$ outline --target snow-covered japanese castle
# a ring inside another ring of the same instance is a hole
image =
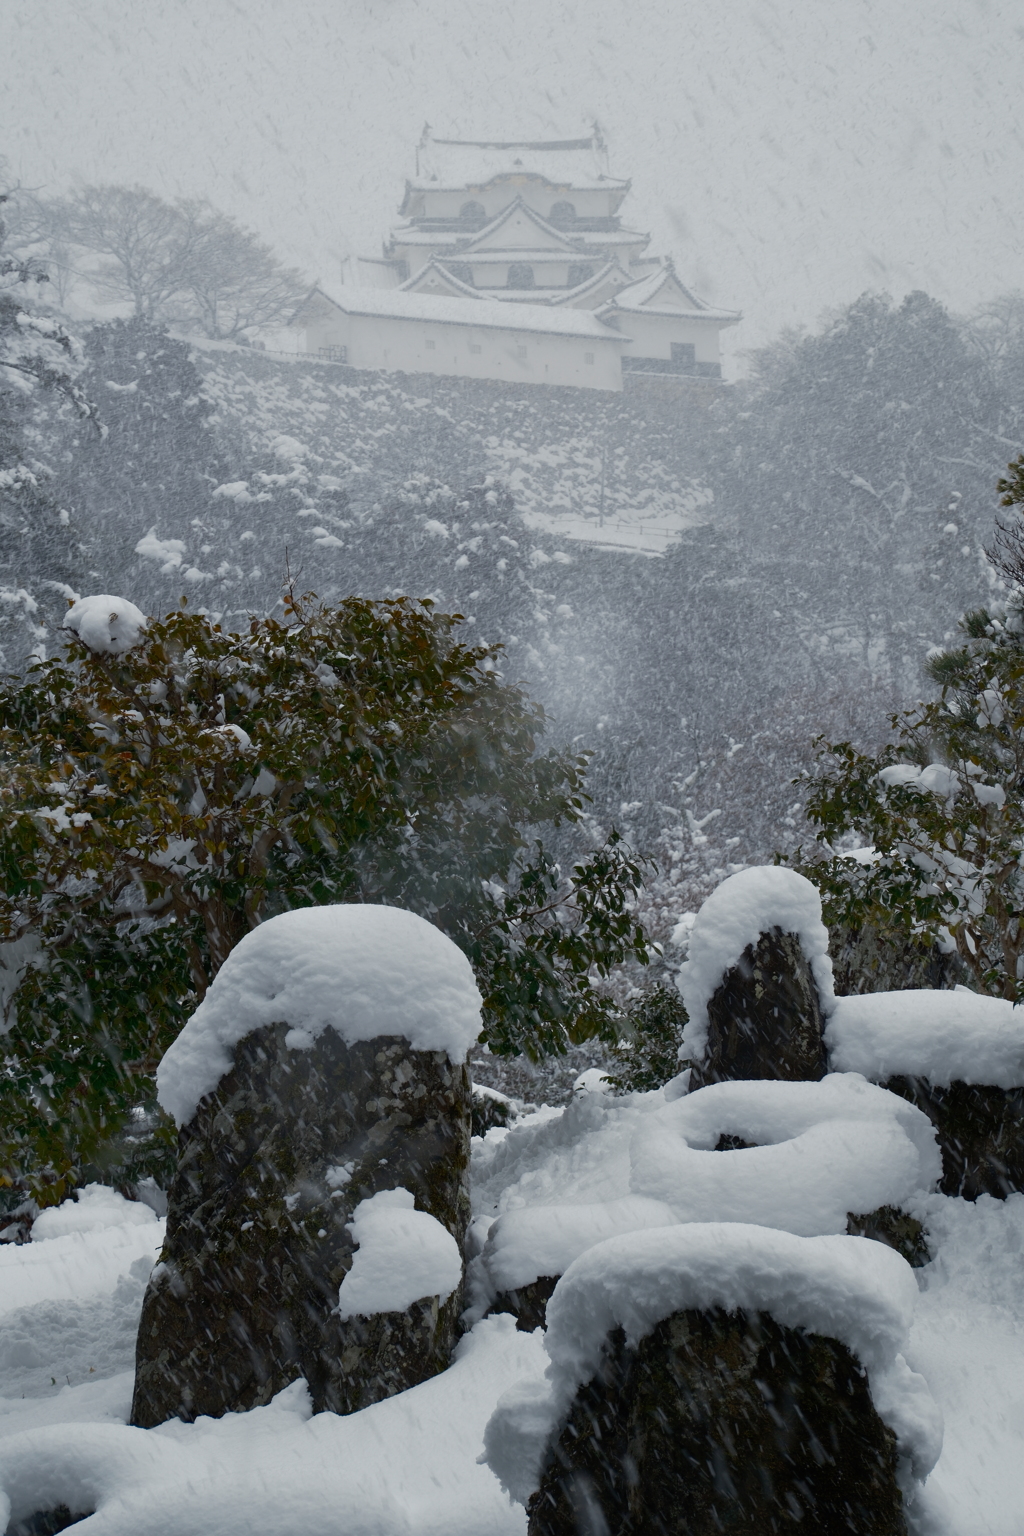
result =
[[[719,332],[741,319],[737,312],[713,308],[694,295],[678,277],[671,260],[646,256],[650,236],[622,224],[619,211],[631,184],[609,174],[605,142],[597,129],[587,138],[540,142],[477,142],[434,138],[427,127],[417,149],[416,166],[381,258],[348,260],[338,289],[330,294],[319,284],[310,291],[288,324],[295,349],[360,368],[619,390],[627,373],[678,378],[721,378]]]

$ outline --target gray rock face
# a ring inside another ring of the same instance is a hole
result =
[[[868,1213],[848,1213],[847,1233],[879,1241],[899,1252],[912,1268],[922,1267],[931,1261],[932,1255],[922,1222],[897,1206],[884,1206]]]
[[[717,1310],[676,1312],[630,1351],[620,1331],[610,1337],[602,1371],[579,1391],[567,1423],[549,1452],[540,1487],[529,1503],[529,1536],[757,1536],[804,1531],[815,1536],[907,1536],[894,1435],[875,1412],[863,1373],[853,1355],[838,1341],[782,1327],[766,1314],[730,1314]]]
[[[469,1214],[470,1086],[466,1066],[452,1064],[445,1053],[415,1051],[398,1035],[348,1045],[330,1028],[307,1050],[285,1048],[286,1023],[261,1028],[238,1043],[232,1068],[181,1133],[179,1165],[170,1190],[166,1244],[145,1296],[138,1338],[136,1383],[130,1423],[147,1428],[176,1416],[185,1420],[263,1405],[300,1375],[308,1382],[315,1411],[353,1412],[426,1379],[448,1366],[462,1304],[461,1286],[442,1306],[437,1297],[421,1299],[407,1310],[341,1320],[336,1314],[339,1286],[352,1264],[355,1242],[346,1228],[358,1203],[383,1190],[403,1187],[463,1245]]]
[[[933,1121],[942,1155],[943,1177],[940,1186],[942,1193],[975,1200],[983,1193],[1002,1199],[1014,1192],[1024,1191],[1024,1088],[1005,1089],[956,1081],[945,1087],[935,1086],[922,1077],[896,1076],[881,1085],[918,1106]]]
[[[968,968],[956,953],[943,951],[933,942],[898,929],[880,929],[869,923],[858,929],[842,926],[831,929],[829,949],[833,964],[834,989],[837,997],[883,991],[914,989],[952,990],[959,983],[969,984]]]
[[[821,1005],[813,977],[797,936],[774,929],[762,935],[756,944],[747,947],[737,964],[728,971],[708,1004],[709,1033],[705,1060],[693,1069],[691,1090],[714,1082],[751,1079],[820,1080],[827,1072]]]
[[[532,1332],[539,1327],[545,1328],[547,1305],[561,1276],[543,1276],[517,1289],[503,1292],[498,1295],[489,1309],[491,1313],[510,1314],[516,1318],[517,1331]]]

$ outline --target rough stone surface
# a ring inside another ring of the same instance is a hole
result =
[[[967,967],[955,952],[945,952],[932,942],[899,929],[884,929],[868,924],[858,929],[842,926],[830,930],[829,952],[832,959],[834,992],[839,996],[912,989],[952,990],[957,984],[970,982]]]
[[[601,1373],[579,1391],[568,1421],[549,1454],[540,1487],[529,1503],[529,1536],[748,1536],[798,1532],[820,1536],[907,1536],[894,1436],[874,1410],[866,1379],[852,1354],[837,1341],[782,1327],[768,1315],[715,1312],[681,1311],[663,1322],[632,1352],[620,1332],[611,1336]]]
[[[531,1332],[540,1327],[546,1327],[546,1308],[560,1277],[556,1276],[543,1276],[530,1283],[498,1295],[489,1310],[494,1313],[515,1315],[517,1331]]]
[[[819,1080],[827,1073],[821,1006],[813,976],[797,936],[773,929],[744,951],[736,965],[728,971],[707,1005],[709,1025],[706,1059],[692,1070],[691,1090],[717,1081],[758,1079]]]
[[[307,1050],[285,1048],[286,1023],[261,1028],[238,1043],[234,1065],[180,1134],[178,1168],[170,1190],[166,1243],[146,1293],[138,1337],[136,1386],[130,1422],[141,1427],[262,1406],[299,1375],[307,1380],[316,1411],[352,1412],[428,1378],[448,1365],[462,1305],[461,1286],[443,1306],[426,1297],[405,1311],[341,1320],[335,1314],[340,1283],[351,1266],[356,1244],[346,1228],[359,1202],[382,1190],[403,1186],[415,1196],[416,1207],[442,1222],[462,1248],[469,1215],[470,1086],[466,1067],[452,1064],[445,1053],[413,1051],[402,1037],[386,1036],[349,1046],[330,1028]]]
[[[942,1193],[974,1200],[984,1193],[1004,1200],[1008,1194],[1024,1191],[1024,1088],[1004,1089],[955,1081],[947,1087],[937,1087],[921,1077],[894,1076],[881,1085],[915,1104],[929,1116],[935,1126],[943,1163]]]
[[[932,1256],[922,1222],[896,1206],[883,1206],[872,1212],[862,1214],[848,1213],[847,1233],[882,1242],[896,1251],[913,1267],[922,1267],[931,1261]]]

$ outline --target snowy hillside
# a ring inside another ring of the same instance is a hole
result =
[[[466,615],[469,639],[503,643],[505,674],[522,681],[553,717],[549,734],[596,750],[589,780],[598,825],[614,825],[661,861],[665,885],[650,914],[660,938],[734,865],[796,846],[805,834],[792,781],[810,763],[815,735],[879,744],[889,710],[921,695],[923,656],[995,580],[983,552],[993,535],[994,487],[1019,428],[1018,333],[965,330],[923,294],[901,305],[869,295],[800,343],[785,337],[761,359],[757,384],[698,397],[544,389],[370,373],[225,345],[178,342],[141,320],[98,326],[87,334],[83,387],[98,401],[107,437],[95,442],[52,414],[33,428],[46,457],[46,492],[67,522],[68,553],[44,563],[29,551],[9,563],[0,639],[12,665],[59,627],[67,591],[123,592],[152,614],[187,600],[234,623],[277,606],[286,581],[324,597],[413,595]]]
[[[693,444],[714,392],[660,394],[641,388],[618,397],[567,389],[360,372],[337,365],[263,355],[250,350],[193,343],[205,393],[217,408],[213,424],[224,442],[238,443],[245,460],[264,451],[268,442],[284,433],[302,443],[320,470],[343,483],[356,505],[387,492],[417,474],[445,479],[490,473],[508,487],[527,526],[563,538],[584,539],[607,547],[662,553],[683,528],[708,520],[710,497],[697,472]]]

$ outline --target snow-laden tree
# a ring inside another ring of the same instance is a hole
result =
[[[48,440],[41,421],[41,401],[53,402],[99,439],[103,432],[97,409],[79,383],[84,363],[81,345],[59,319],[48,313],[43,299],[48,281],[46,272],[35,261],[18,255],[7,246],[3,210],[10,196],[0,193],[0,666],[19,666],[27,654],[43,654],[54,616],[64,609],[77,568],[77,544],[67,509],[59,506],[48,490],[54,471],[47,459]]]
[[[770,594],[792,637],[791,666],[808,676],[855,670],[868,678],[887,680],[906,699],[919,686],[919,657],[927,646],[942,640],[957,615],[983,595],[981,566],[991,524],[990,486],[1006,454],[998,435],[1001,416],[998,381],[952,317],[934,300],[917,291],[897,305],[884,295],[866,294],[834,315],[818,334],[786,338],[756,355],[753,384],[719,400],[719,446],[708,469],[717,505],[741,537],[750,576]]]
[[[155,1064],[239,937],[283,908],[366,900],[411,908],[438,924],[470,956],[484,997],[484,1037],[496,1053],[560,1051],[571,1040],[614,1033],[614,1007],[592,982],[628,955],[645,960],[647,941],[631,910],[641,870],[615,836],[564,874],[539,840],[540,829],[582,815],[584,757],[538,747],[544,712],[499,676],[495,649],[460,643],[457,620],[410,601],[348,600],[337,607],[290,600],[284,621],[256,618],[240,633],[182,609],[150,623],[122,599],[90,598],[70,609],[68,654],[40,664],[0,692],[0,765],[5,812],[0,828],[0,935],[16,982],[0,1082],[3,1165],[7,1175],[58,1191],[62,1178],[104,1158],[131,1110],[150,1101]]]
[[[827,918],[856,930],[866,927],[926,936],[955,948],[978,990],[1024,1001],[1024,589],[1016,585],[1006,600],[965,613],[957,644],[931,652],[926,668],[940,696],[892,717],[895,738],[880,754],[861,753],[848,741],[823,748],[821,774],[811,780],[806,813],[818,829],[819,845],[804,867],[824,891]],[[1024,478],[1019,460],[1000,484],[1006,506],[1024,502]],[[1013,525],[1004,548],[1003,570],[1012,578],[1021,573],[1019,525]]]
[[[178,317],[213,339],[239,339],[259,327],[279,324],[291,314],[310,285],[298,269],[283,266],[268,245],[239,223],[202,200],[182,200],[175,206],[187,229],[184,296],[179,299]]]
[[[201,381],[187,343],[172,337],[165,326],[132,317],[93,325],[84,336],[82,384],[101,404],[106,435],[102,442],[66,428],[54,456],[55,490],[80,531],[90,587],[110,591],[131,591],[147,612],[166,612],[186,594],[194,605],[213,597],[212,607],[240,612],[274,606],[284,572],[283,552],[265,544],[267,582],[262,589],[246,579],[257,559],[241,564],[247,551],[231,505],[213,499],[212,492],[227,476],[227,465],[209,424],[213,406],[202,395]],[[230,605],[223,601],[222,589],[210,594],[218,566],[230,554],[236,579]]]

